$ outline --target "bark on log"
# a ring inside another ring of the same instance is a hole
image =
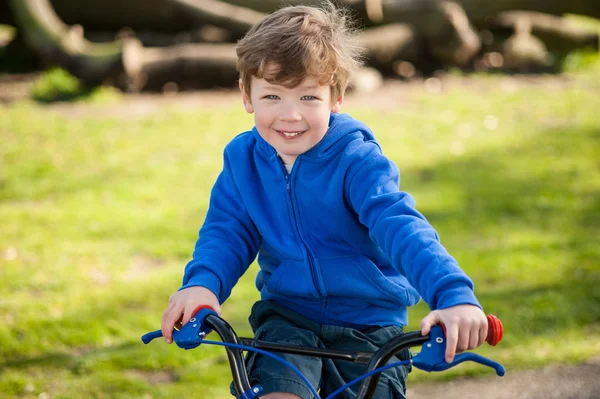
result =
[[[402,60],[412,62],[416,62],[420,59],[416,33],[413,27],[407,24],[390,24],[364,30],[360,37],[359,43],[365,50],[365,57],[370,65],[376,66],[379,69],[386,69],[392,66],[393,61]]]
[[[173,3],[182,8],[182,10],[187,11],[204,23],[209,23],[222,28],[225,28],[240,36],[241,36],[250,29],[250,27],[262,20],[266,14],[254,10],[239,6],[232,5],[224,1],[212,0],[167,0],[168,2]]]
[[[142,42],[145,47],[164,47],[188,43],[222,43],[227,42],[232,43],[236,41],[239,36],[233,35],[230,31],[211,25],[205,25],[193,30],[176,33],[160,31],[141,30],[135,32],[129,29],[122,29],[117,32],[106,30],[101,31],[97,30],[93,31],[86,30],[85,37],[91,41],[99,43],[110,42],[120,37],[129,37],[134,36]]]
[[[527,21],[531,29],[531,33],[541,39],[548,47],[551,52],[563,52],[572,51],[579,48],[599,48],[599,35],[597,31],[592,29],[586,28],[568,19],[563,18],[538,12],[526,11],[508,11],[501,13],[494,18],[492,24],[499,27],[508,29],[515,30],[520,21]]]
[[[125,41],[123,60],[126,78],[125,89],[129,91],[139,91],[145,88],[154,89],[161,88],[167,83],[172,82],[179,86],[195,88],[219,86],[231,86],[236,83],[237,73],[236,66],[237,58],[234,44],[229,43],[219,44],[185,44],[162,48],[144,48],[139,40],[132,38]]]
[[[192,15],[184,11],[178,6],[165,0],[77,0],[75,4],[72,0],[51,0],[52,5],[56,12],[66,24],[80,24],[88,30],[110,30],[117,31],[125,26],[134,30],[148,29],[157,31],[178,32],[193,29],[196,23]]]
[[[552,61],[545,44],[531,32],[531,22],[527,19],[521,19],[516,21],[515,31],[513,35],[501,44],[501,51],[503,58],[503,68],[511,71],[528,72],[532,72],[550,66]]]
[[[7,0],[0,0],[0,24],[13,25],[15,25],[15,21],[13,17],[10,9]]]
[[[442,37],[435,36],[427,38],[432,53],[439,59],[452,65],[465,66],[474,58],[481,48],[481,42],[479,37],[471,25],[467,16],[463,8],[456,1],[442,1],[440,4],[446,20],[451,28],[447,29],[447,33]]]
[[[511,0],[491,1],[483,3],[479,0],[456,0],[465,10],[470,19],[477,25],[482,22],[493,16],[509,10],[536,11],[557,16],[561,16],[565,14],[578,14],[596,18],[600,18],[600,9],[597,0],[572,0],[568,1],[562,0]]]
[[[135,29],[148,29],[170,31],[179,31],[193,28],[195,19],[192,15],[166,0],[78,0],[76,8],[71,0],[50,0],[56,12],[67,24],[80,24],[91,30],[118,29],[125,26]],[[600,10],[597,0],[504,0],[483,2],[479,0],[455,0],[465,11],[475,27],[484,27],[487,19],[507,10],[530,10],[558,16],[566,14],[580,14],[600,18]],[[367,10],[367,2],[379,3],[383,17],[378,23],[411,23],[421,30],[434,25],[443,18],[439,5],[439,0],[334,0],[334,2],[345,5],[352,9],[361,22],[367,25],[372,25]],[[226,0],[227,3],[266,13],[271,12],[286,4],[296,5],[301,4],[318,5],[321,0]]]
[[[486,19],[507,10],[522,10],[537,11],[558,16],[566,14],[577,14],[600,18],[600,10],[597,0],[500,0],[496,1],[466,0],[456,0],[476,26],[482,23]],[[430,25],[434,25],[441,17],[439,4],[441,0],[378,0],[381,4],[383,18],[379,23],[391,23],[395,22],[412,23],[420,29]],[[283,4],[297,5],[301,4],[318,5],[320,0],[226,0],[231,4],[239,5],[264,12],[270,12],[278,8]],[[366,4],[370,0],[337,0],[336,3],[345,5],[356,11],[358,16],[365,22],[369,21]]]
[[[402,23],[409,23],[415,25],[419,31],[434,34],[438,32],[438,26],[444,23],[445,18],[440,7],[440,0],[338,0],[333,2],[345,6],[353,11],[353,15],[362,26],[371,26],[377,24]],[[312,5],[319,6],[322,0],[226,0],[231,4],[240,5],[267,13],[275,10],[284,5]],[[380,15],[376,20],[372,22],[373,15]],[[374,13],[374,8],[380,11]]]

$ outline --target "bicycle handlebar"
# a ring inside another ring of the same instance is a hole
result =
[[[201,344],[205,336],[213,330],[218,334],[225,345],[235,387],[241,398],[249,399],[254,398],[260,391],[250,385],[242,355],[244,350],[266,351],[315,356],[326,358],[346,360],[367,365],[367,374],[385,365],[395,354],[404,349],[421,345],[422,349],[411,361],[412,365],[424,371],[443,371],[466,361],[472,361],[495,369],[497,375],[503,376],[505,371],[502,365],[477,354],[467,352],[456,355],[452,363],[447,363],[444,358],[446,349],[445,330],[444,326],[434,326],[428,335],[421,335],[420,331],[408,332],[394,338],[374,352],[344,351],[294,345],[271,343],[248,338],[239,338],[231,326],[210,308],[200,307],[194,311],[195,316],[179,330],[173,330],[173,339],[178,346],[186,350],[195,348]],[[503,326],[499,319],[492,315],[488,315],[488,334],[486,342],[494,347],[503,337]],[[380,377],[379,373],[363,378],[356,399],[372,398]],[[142,341],[146,344],[163,334],[158,330],[142,336]]]

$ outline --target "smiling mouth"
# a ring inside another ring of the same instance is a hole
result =
[[[291,139],[299,136],[305,132],[307,131],[284,131],[276,130],[280,135],[287,139]]]

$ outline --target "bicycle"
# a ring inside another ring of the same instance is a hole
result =
[[[470,352],[457,354],[452,363],[447,363],[444,358],[446,348],[444,329],[443,325],[433,327],[428,335],[421,335],[420,331],[408,332],[391,340],[375,352],[365,352],[337,350],[273,343],[247,338],[238,337],[233,328],[212,309],[205,306],[198,306],[193,313],[195,315],[180,329],[173,329],[173,341],[181,348],[187,350],[194,349],[203,343],[224,346],[226,350],[234,383],[239,399],[254,399],[263,391],[259,384],[251,387],[243,360],[243,351],[254,351],[277,359],[297,373],[310,388],[315,398],[320,399],[318,392],[294,366],[272,352],[295,354],[350,361],[360,364],[367,364],[367,372],[361,376],[341,387],[325,399],[331,399],[350,386],[361,381],[356,399],[371,399],[377,387],[380,372],[392,367],[409,364],[427,372],[446,370],[466,361],[472,361],[493,368],[498,376],[503,376],[506,372],[502,365],[480,355]],[[488,334],[486,342],[494,347],[503,337],[503,326],[499,319],[492,315],[488,315]],[[401,350],[421,345],[421,351],[410,360],[386,364],[389,359]],[[158,330],[142,335],[142,341],[146,344],[156,338],[162,337],[162,332]],[[214,330],[223,342],[205,340],[205,337]]]

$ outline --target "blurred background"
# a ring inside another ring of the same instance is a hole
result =
[[[79,0],[0,0],[0,398],[227,398],[230,378],[223,348],[203,346],[189,352],[157,341],[144,347],[139,336],[158,328],[169,296],[178,288],[206,211],[212,185],[221,168],[223,147],[237,134],[250,128],[254,119],[243,110],[236,88],[235,43],[249,27],[268,13],[286,4],[319,4],[318,0]],[[477,351],[504,364],[508,375],[501,380],[482,367],[466,364],[438,375],[415,371],[410,375],[408,397],[415,399],[443,394],[449,398],[600,398],[600,176],[600,6],[596,0],[564,1],[507,0],[494,2],[421,0],[338,0],[349,8],[361,31],[360,40],[365,49],[365,66],[353,79],[343,109],[372,127],[386,154],[401,168],[401,188],[416,197],[417,205],[439,232],[443,243],[473,279],[483,307],[503,320],[506,338],[496,347]],[[259,297],[253,284],[257,266],[251,265],[224,306],[224,316],[242,337],[252,335],[247,320],[251,305]],[[410,329],[416,329],[428,309],[423,302],[410,311]]]

